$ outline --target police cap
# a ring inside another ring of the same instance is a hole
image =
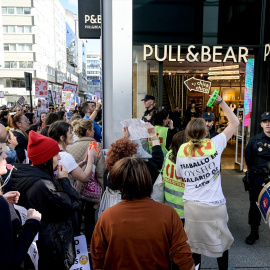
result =
[[[270,120],[270,112],[264,112],[261,116],[261,121],[268,120]]]
[[[202,118],[206,121],[214,121],[214,114],[210,112],[205,112],[202,114]]]
[[[143,101],[154,100],[155,102],[155,97],[151,95],[147,95],[144,97],[145,98],[141,100]]]

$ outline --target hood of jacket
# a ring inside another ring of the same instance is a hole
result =
[[[51,178],[48,173],[35,166],[30,165],[26,164],[22,164],[18,163],[19,164],[13,164],[14,168],[12,172],[12,190],[18,191],[23,194],[37,181],[41,179],[51,179]]]

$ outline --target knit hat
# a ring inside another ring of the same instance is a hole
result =
[[[27,150],[27,154],[33,165],[37,165],[42,164],[46,162],[51,159],[60,152],[60,149],[58,143],[54,140],[48,137],[47,137],[35,132],[35,131],[31,130],[29,133],[29,138]]]

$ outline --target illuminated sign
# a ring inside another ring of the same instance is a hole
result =
[[[252,98],[253,86],[254,68],[254,59],[248,59],[248,63],[246,65],[246,71],[245,84],[244,103],[245,114],[244,121],[244,126],[248,126],[249,124],[249,119],[251,118],[252,104]]]
[[[244,47],[240,47],[239,46],[237,56],[234,52],[233,48],[230,46],[227,50],[225,55],[222,54],[223,46],[213,46],[212,49],[208,46],[201,46],[200,54],[199,52],[195,52],[197,46],[191,45],[187,48],[187,54],[183,57],[181,54],[181,45],[177,45],[177,51],[176,58],[173,58],[173,52],[172,54],[173,46],[171,45],[164,45],[163,48],[158,46],[159,45],[154,45],[154,48],[150,45],[145,44],[143,50],[143,59],[144,61],[148,59],[153,60],[152,54],[154,54],[154,59],[160,62],[167,60],[170,62],[179,61],[177,62],[182,62],[186,61],[191,62],[207,62],[211,61],[216,63],[221,62],[231,61],[239,63],[243,61],[243,62],[247,63],[248,52],[248,48]],[[163,51],[162,55],[159,55],[160,47]]]

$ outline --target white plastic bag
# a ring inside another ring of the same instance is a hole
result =
[[[101,214],[101,213],[108,208],[115,205],[116,204],[121,201],[121,195],[120,191],[116,190],[117,191],[112,190],[108,187],[106,187],[106,190],[105,190],[101,200],[98,215],[99,218]]]
[[[164,183],[163,178],[161,174],[162,173],[160,173],[157,178],[153,186],[153,191],[151,195],[151,199],[152,199],[158,202],[163,203],[164,203]]]

